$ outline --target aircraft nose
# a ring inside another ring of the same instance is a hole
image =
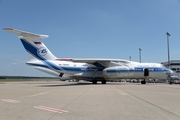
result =
[[[171,75],[174,73],[171,69],[170,72]]]
[[[174,73],[171,69],[167,69],[166,76],[167,74],[166,79],[169,79],[172,75],[173,77],[173,73]]]

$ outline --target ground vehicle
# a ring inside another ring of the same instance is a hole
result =
[[[177,76],[172,76],[171,75],[170,80],[166,81],[170,84],[180,84],[180,78]]]

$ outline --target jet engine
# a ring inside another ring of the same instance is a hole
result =
[[[72,80],[73,79],[69,76],[62,76],[60,79],[60,81]]]
[[[64,81],[74,79],[72,78],[68,75],[63,74],[65,73],[61,73],[59,74],[60,80],[60,81]]]
[[[134,74],[134,68],[132,68],[125,66],[117,66],[119,67],[115,66],[117,67],[110,67],[106,68],[103,70],[103,74],[105,78],[125,78],[129,76],[133,76]]]

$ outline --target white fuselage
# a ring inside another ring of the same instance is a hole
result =
[[[64,79],[62,76],[62,80],[70,79],[79,79],[86,80],[90,81],[95,78],[103,78],[108,81],[116,79],[144,79],[144,70],[145,68],[149,69],[149,78],[156,79],[166,79],[168,76],[173,71],[171,71],[163,66],[163,65],[155,63],[142,63],[132,62],[128,64],[124,65],[116,63],[115,65],[113,64],[110,66],[104,69],[99,68],[94,65],[85,63],[77,63],[70,61],[47,60],[45,61],[35,60],[31,60],[26,63],[26,64],[30,65],[37,69],[42,71],[59,77],[60,73],[64,73]]]
[[[4,28],[4,30],[17,34],[18,34],[21,41],[25,49],[29,55],[31,59],[25,64],[32,66],[37,69],[50,74],[57,76],[59,76],[61,80],[67,80],[71,79],[82,80],[92,81],[94,85],[95,84],[99,81],[101,81],[103,85],[104,83],[105,85],[107,80],[108,81],[116,79],[127,79],[125,78],[132,79],[143,79],[145,75],[145,71],[148,71],[148,78],[155,79],[165,79],[172,73],[174,73],[169,69],[165,68],[163,65],[156,63],[142,63],[134,62],[126,60],[118,59],[87,59],[89,58],[82,59],[60,58],[60,59],[53,55],[50,51],[41,41],[41,39],[46,38],[49,36],[47,35],[41,35],[28,32],[20,30],[18,30],[10,28]]]

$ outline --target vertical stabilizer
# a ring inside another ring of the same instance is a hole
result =
[[[45,35],[41,35],[27,32],[23,31],[10,28],[4,28],[4,30],[17,34],[18,34],[21,41],[24,47],[28,53],[30,57],[30,59],[46,60],[52,60],[56,59],[56,58],[49,50],[41,41],[42,38],[46,38],[49,36]]]

